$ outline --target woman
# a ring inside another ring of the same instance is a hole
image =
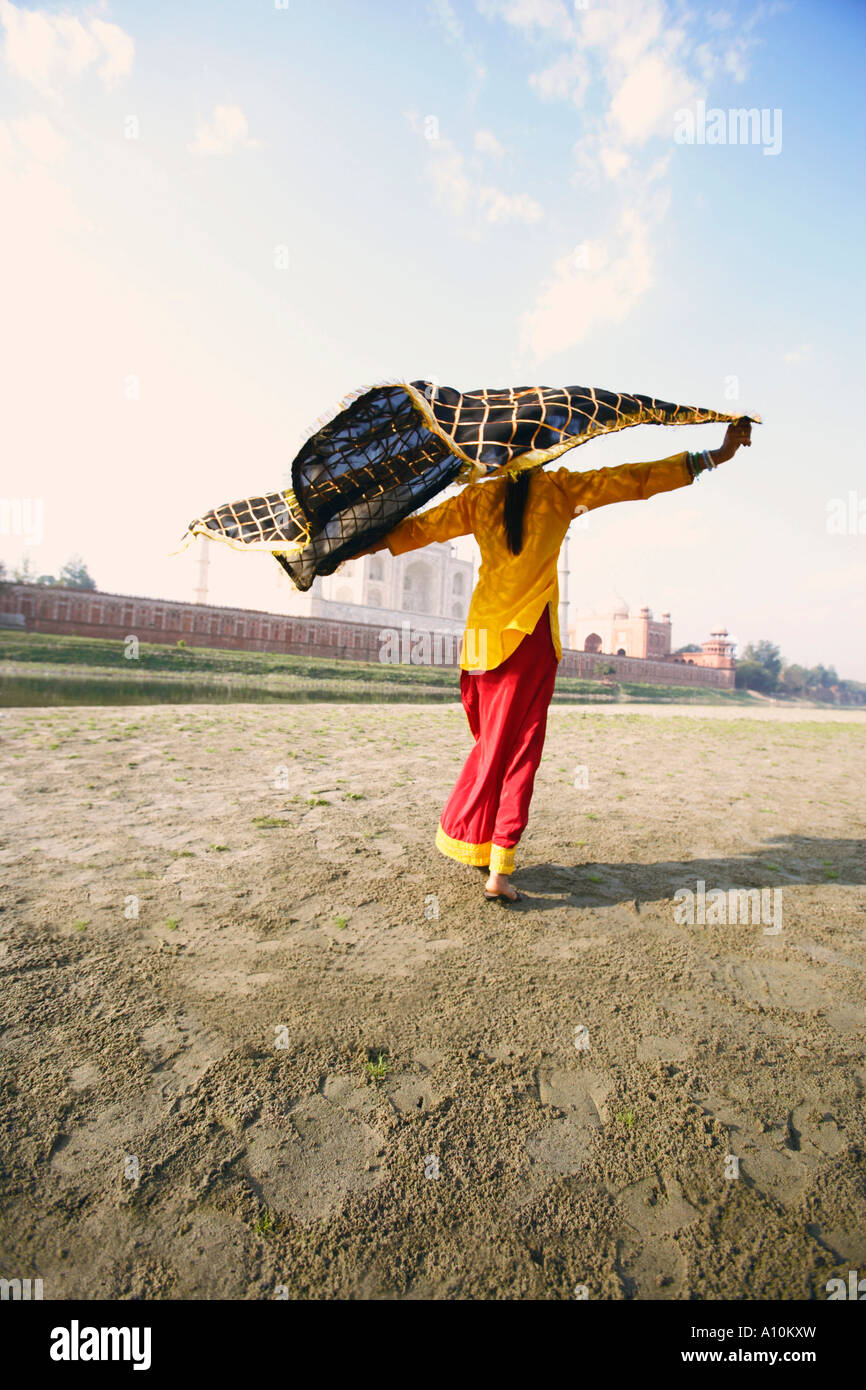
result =
[[[393,555],[473,533],[481,550],[481,566],[470,606],[461,655],[461,698],[475,742],[441,817],[435,841],[441,852],[463,863],[488,868],[485,897],[515,901],[520,896],[508,881],[514,867],[514,851],[526,826],[535,776],[541,757],[557,666],[562,654],[559,632],[557,563],[560,549],[574,515],[615,502],[642,499],[692,483],[701,472],[730,459],[741,445],[750,445],[750,422],[741,420],[729,425],[721,448],[699,454],[681,453],[654,463],[639,463],[581,473],[536,467],[465,487],[459,495],[402,522],[366,554],[388,547]]]

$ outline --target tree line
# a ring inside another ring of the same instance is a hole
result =
[[[74,555],[61,567],[58,576],[37,573],[28,556],[15,568],[10,576],[3,561],[0,561],[0,583],[9,582],[43,586],[50,586],[81,590],[95,590],[97,586],[94,580],[90,575],[81,556]]]
[[[835,703],[858,704],[866,703],[866,684],[857,681],[840,679],[834,667],[821,665],[808,667],[784,661],[778,646],[766,639],[747,645],[737,662],[736,673],[736,687],[784,697],[804,697],[815,700]]]

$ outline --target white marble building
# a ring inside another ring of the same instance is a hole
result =
[[[316,579],[309,591],[284,590],[285,609],[288,613],[395,627],[408,620],[416,626],[433,628],[459,636],[463,632],[474,581],[474,561],[458,558],[453,542],[442,542],[396,557],[386,550],[345,562],[334,575]]]

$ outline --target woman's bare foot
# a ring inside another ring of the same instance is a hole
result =
[[[508,874],[491,873],[485,885],[485,892],[491,895],[498,895],[506,898],[511,901],[516,901],[519,895],[510,883]]]

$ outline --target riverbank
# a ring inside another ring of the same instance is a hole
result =
[[[423,665],[359,662],[279,654],[137,643],[46,634],[2,631],[0,635],[0,708],[43,706],[306,701],[460,701],[458,669]],[[698,705],[748,707],[759,702],[749,692],[701,687],[666,686],[558,676],[554,700],[597,704],[677,702]]]

